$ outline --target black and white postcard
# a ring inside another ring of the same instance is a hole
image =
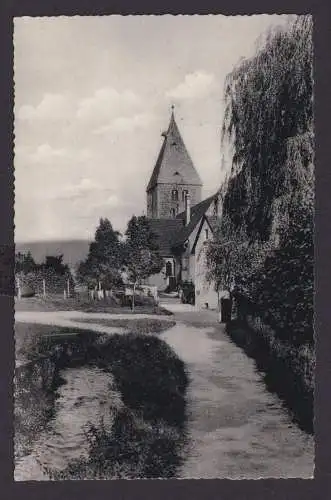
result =
[[[223,479],[314,478],[314,380],[315,364],[314,307],[314,211],[313,23],[311,15],[108,16],[18,17],[14,19],[15,247],[15,411],[14,415],[15,481],[218,478]]]

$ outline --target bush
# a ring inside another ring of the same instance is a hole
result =
[[[133,409],[142,411],[144,419],[153,420],[163,418],[168,424],[177,425],[185,421],[185,406],[184,395],[188,384],[188,380],[184,364],[164,341],[156,337],[145,335],[129,334],[125,335],[113,335],[106,344],[100,346],[94,356],[99,367],[108,368],[113,375],[126,405]]]
[[[294,345],[299,345],[307,343],[313,345],[314,341],[313,321],[314,313],[314,254],[312,213],[309,218],[302,210],[298,215],[302,218],[301,222],[292,219],[293,228],[286,234],[286,240],[282,242],[281,247],[266,259],[264,266],[252,279],[251,288],[251,296],[258,309],[260,315],[265,323],[269,324],[275,331],[278,338],[289,341]]]
[[[52,480],[83,479],[123,479],[170,478],[176,476],[176,471],[182,460],[181,450],[186,441],[185,433],[160,421],[151,425],[141,419],[127,408],[115,411],[113,429],[111,433],[107,432],[102,421],[98,427],[91,426],[87,434],[90,449],[88,459],[83,458],[72,461],[65,471],[54,471],[47,468],[46,472]]]
[[[21,297],[23,298],[27,298],[34,297],[35,295],[35,291],[32,286],[27,285],[23,285],[21,291]]]

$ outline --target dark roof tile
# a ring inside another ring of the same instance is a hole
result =
[[[179,213],[175,219],[149,219],[150,225],[153,232],[157,235],[160,248],[160,252],[163,257],[172,255],[172,249],[181,245],[185,242],[206,213],[217,193],[207,198],[201,202],[195,205],[191,209],[191,218],[189,224],[185,227],[185,212]],[[213,231],[217,225],[218,217],[209,215],[208,220]]]
[[[216,195],[212,195],[201,202],[195,205],[191,209],[191,218],[189,224],[186,226],[183,225],[181,228],[176,234],[174,238],[173,245],[174,247],[178,246],[182,244],[187,240],[191,233],[195,228],[198,223],[206,212]],[[185,220],[185,212],[182,212],[175,217],[184,224]]]
[[[182,228],[183,222],[179,219],[149,219],[150,226],[152,231],[157,235],[157,240],[160,248],[160,252],[162,256],[170,256],[172,253],[172,248],[173,242],[175,238],[175,234]]]
[[[174,117],[174,114],[172,113],[168,130],[164,135],[164,140],[154,168],[149,182],[147,187],[147,191],[151,190],[157,183],[172,183],[174,180],[174,175],[179,175],[187,183],[201,186],[202,184],[200,177],[195,168],[180,133]]]

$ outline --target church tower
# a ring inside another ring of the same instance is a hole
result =
[[[175,218],[177,214],[185,210],[185,201],[188,194],[190,195],[190,201],[192,206],[201,201],[201,195],[202,183],[200,177],[195,168],[184,143],[175,120],[174,111],[173,105],[170,122],[167,132],[163,133],[163,143],[146,190],[147,192],[147,218],[164,219]]]

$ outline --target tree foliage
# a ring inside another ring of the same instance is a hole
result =
[[[251,59],[242,61],[227,78],[225,87],[226,111],[223,126],[223,141],[228,140],[232,143],[234,152],[231,174],[228,181],[223,206],[223,221],[214,241],[208,250],[210,276],[219,284],[229,283],[256,305],[265,322],[272,326],[277,335],[294,343],[313,342],[313,327],[314,251],[313,236],[314,190],[313,89],[312,21],[310,16],[299,16],[284,28],[269,33],[264,44]]]
[[[56,256],[46,256],[45,261],[42,265],[41,263],[41,268],[47,272],[48,271],[53,272],[56,274],[60,275],[64,275],[68,273],[69,269],[68,265],[63,263],[63,254]]]
[[[206,251],[206,261],[208,270],[207,275],[207,279],[214,282],[217,290],[225,290],[231,293],[236,288],[246,289],[250,281],[251,277],[263,262],[270,247],[269,243],[249,242],[247,238],[245,229],[242,227],[236,228],[228,215],[224,215],[220,224],[216,231],[213,239],[209,241]]]
[[[27,286],[39,293],[43,291],[43,280],[45,282],[47,293],[63,293],[63,289],[68,290],[68,282],[69,284],[69,290],[72,292],[74,288],[74,280],[68,265],[63,262],[63,255],[47,255],[42,263],[36,263],[29,251],[26,254],[18,252],[15,257],[15,274],[19,281],[21,286]]]
[[[289,218],[289,228],[282,236],[281,245],[266,260],[262,269],[255,275],[250,284],[249,295],[258,308],[259,314],[267,324],[271,325],[279,337],[296,345],[304,343],[314,344],[313,322],[314,316],[314,243],[313,239],[314,229],[313,211],[308,210],[304,204],[297,206]]]
[[[148,219],[144,216],[133,216],[128,223],[126,232],[125,251],[125,267],[128,273],[129,278],[133,283],[138,284],[148,277],[159,272],[163,266],[163,260],[159,253],[159,248],[156,236],[151,229]]]
[[[105,288],[111,288],[121,283],[121,270],[123,263],[123,247],[119,238],[121,234],[114,230],[110,221],[106,218],[101,218],[95,233],[94,241],[90,245],[87,259],[79,264],[77,274],[79,281],[84,283],[91,287],[97,286],[100,283]]]
[[[282,197],[289,199],[296,188],[298,180],[305,176],[307,168],[313,161],[313,126],[312,21],[310,16],[298,16],[296,20],[283,29],[270,32],[265,43],[251,59],[242,61],[227,78],[225,89],[226,109],[223,127],[223,139],[230,139],[234,147],[232,170],[232,177],[225,201],[225,209],[237,227],[246,224],[248,235],[252,238],[268,239],[270,235],[276,200]]]
[[[18,252],[15,256],[15,273],[28,273],[33,271],[36,267],[36,263],[33,258],[30,251],[26,252],[28,253],[24,253]]]

